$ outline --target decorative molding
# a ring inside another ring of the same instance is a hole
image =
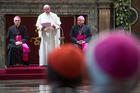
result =
[[[135,24],[139,17],[138,14],[137,10],[135,8],[131,7],[130,9],[134,12],[132,13],[135,13],[136,18],[133,20],[134,21],[129,24],[131,25]]]

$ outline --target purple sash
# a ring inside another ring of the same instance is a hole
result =
[[[29,48],[28,45],[25,43],[22,44],[23,55],[23,59],[22,57],[23,61],[26,61],[27,63],[28,59]],[[21,40],[21,35],[17,35],[15,38],[16,41],[21,41],[22,39]]]
[[[77,35],[76,39],[79,40],[85,40],[85,39],[84,35]]]
[[[21,41],[21,35],[17,35],[15,38],[16,41]]]
[[[85,40],[86,38],[85,39],[84,35],[77,35],[76,39],[79,40]],[[88,45],[88,43],[84,43],[83,45],[82,43],[82,50],[84,53]]]
[[[85,52],[87,48],[88,44],[89,43],[84,43],[82,46],[82,51]]]
[[[27,62],[28,60],[29,47],[27,47],[29,46],[25,43],[22,44],[23,50],[23,60]]]

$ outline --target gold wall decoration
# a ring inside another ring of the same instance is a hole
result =
[[[37,46],[40,44],[39,37],[31,37],[30,42],[33,42],[34,45]],[[35,32],[38,33],[38,30],[36,26]]]
[[[30,41],[31,43],[33,40],[34,44],[35,45],[39,45],[40,44],[39,37],[32,37]]]

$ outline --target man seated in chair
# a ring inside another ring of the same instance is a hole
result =
[[[7,39],[9,40],[8,44],[9,42],[8,47],[8,57],[6,62],[6,66],[9,67],[18,66],[22,64],[25,66],[28,66],[29,64],[29,48],[27,44],[27,39],[28,35],[27,30],[25,26],[21,25],[21,18],[19,16],[15,16],[13,22],[14,20],[14,25],[13,25],[8,28]]]
[[[85,50],[89,41],[91,38],[92,34],[90,28],[86,25],[84,24],[85,20],[86,19],[82,16],[78,16],[77,19],[77,25],[72,26],[70,33],[70,38],[71,36],[72,43],[74,43],[74,45],[82,49],[83,52],[85,52]]]

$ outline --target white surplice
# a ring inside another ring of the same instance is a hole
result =
[[[39,31],[38,30],[38,34],[41,39],[40,47],[39,52],[39,64],[40,66],[45,65],[47,65],[48,62],[47,61],[48,53],[53,49],[60,46],[60,38],[59,40],[60,36],[60,23],[61,25],[60,18],[54,13],[50,12],[49,14],[43,13],[39,15],[37,21],[36,25]],[[51,25],[55,25],[56,27],[56,29],[54,29],[51,27],[45,28],[45,30],[43,31],[41,31],[42,26],[41,24],[43,23],[51,23]]]

